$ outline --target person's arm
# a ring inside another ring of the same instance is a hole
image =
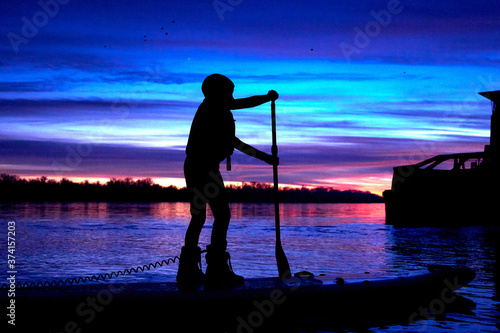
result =
[[[232,102],[231,110],[250,108],[255,107],[270,101],[275,100],[279,97],[278,93],[276,91],[272,90],[270,91],[269,91],[267,95],[259,95],[246,98],[236,99]]]
[[[266,153],[255,148],[245,143],[239,139],[240,138],[235,137],[235,143],[234,148],[235,148],[244,153],[252,157],[254,157],[265,162],[266,163],[272,165],[276,164],[277,166],[279,163],[279,158]]]

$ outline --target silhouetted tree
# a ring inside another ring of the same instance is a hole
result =
[[[81,183],[75,183],[65,177],[58,182],[43,176],[39,178],[27,180],[14,175],[0,174],[0,201],[4,202],[11,201],[90,201],[161,202],[188,201],[189,199],[186,188],[178,188],[174,186],[164,187],[154,183],[151,178],[139,179],[135,181],[129,177],[122,179],[112,178],[104,185],[99,182],[91,183],[87,180]],[[353,191],[341,191],[325,187],[309,189],[305,187],[299,188],[286,187],[280,190],[280,201],[285,202],[326,203],[345,203],[349,202],[358,203],[383,202],[383,198],[369,192]],[[232,202],[273,202],[273,187],[265,183],[250,182],[237,186],[231,185],[227,187],[228,194]]]

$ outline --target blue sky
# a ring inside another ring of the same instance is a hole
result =
[[[500,38],[499,3],[490,1],[367,1],[356,3],[345,1],[165,1],[96,1],[60,0],[16,2],[9,0],[1,3],[0,82],[0,152],[0,171],[27,177],[106,179],[112,177],[152,178],[164,184],[182,185],[182,163],[191,120],[203,97],[200,88],[202,80],[211,73],[223,73],[235,81],[235,98],[265,93],[272,88],[281,94],[277,104],[278,143],[280,150],[280,181],[284,184],[322,186],[378,192],[390,187],[393,166],[412,163],[439,154],[482,150],[489,141],[490,103],[477,92],[500,89],[500,56],[496,43]],[[270,152],[271,134],[269,104],[257,108],[234,111],[238,135],[241,139]],[[271,168],[235,152],[232,172],[222,174],[227,181],[272,181]]]

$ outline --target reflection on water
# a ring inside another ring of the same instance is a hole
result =
[[[348,277],[354,274],[368,272],[372,275],[391,275],[425,271],[428,264],[464,265],[476,269],[477,277],[470,286],[462,289],[461,294],[476,302],[475,315],[448,314],[446,319],[425,321],[425,326],[408,327],[394,326],[377,329],[373,331],[418,331],[423,328],[432,332],[443,332],[467,327],[466,332],[495,332],[499,317],[495,291],[498,274],[495,252],[498,247],[498,231],[493,227],[433,228],[398,228],[384,224],[384,204],[282,204],[280,208],[283,246],[293,271],[307,270],[319,274]],[[36,281],[68,278],[108,272],[134,267],[178,255],[189,219],[187,203],[20,203],[0,205],[0,222],[4,231],[8,221],[16,221],[16,259],[19,281]],[[231,204],[232,218],[228,238],[233,267],[237,273],[247,277],[277,276],[277,271],[274,250],[275,233],[274,226],[274,206],[270,204]],[[177,268],[177,263],[148,272],[115,279],[128,281],[174,281]],[[200,239],[201,247],[209,244],[211,228],[210,214]],[[6,237],[0,237],[0,246],[6,249]],[[2,256],[0,263],[5,268],[6,256]],[[5,281],[6,271],[0,272],[0,278]]]

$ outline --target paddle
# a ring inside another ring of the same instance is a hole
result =
[[[275,252],[279,275],[282,278],[287,278],[291,276],[290,267],[288,261],[281,244],[280,227],[279,204],[278,174],[278,165],[274,163],[273,168],[274,194],[275,218],[276,239]],[[274,99],[271,103],[272,131],[272,155],[277,158],[278,154],[277,142],[276,137],[276,109],[275,103]]]

